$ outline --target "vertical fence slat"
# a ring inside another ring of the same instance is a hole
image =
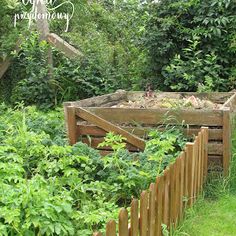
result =
[[[175,211],[176,206],[176,202],[175,189],[175,171],[176,163],[169,165],[170,177],[170,222],[172,226],[175,222],[175,215],[176,209]]]
[[[148,193],[147,191],[143,191],[141,194],[140,203],[140,236],[147,236],[148,224]]]
[[[209,135],[209,131],[207,127],[205,127],[201,128],[205,131],[204,134],[204,179],[205,181],[208,171],[208,143]]]
[[[188,158],[188,162],[189,166],[188,167],[188,174],[189,178],[188,183],[188,197],[189,195],[188,205],[191,207],[193,203],[193,199],[194,185],[194,167],[193,154],[193,150],[194,144],[192,143],[187,143],[186,145],[188,153],[187,154]]]
[[[179,217],[181,221],[183,217],[184,203],[183,205],[184,191],[184,166],[185,156],[185,152],[182,152],[180,158],[180,212]]]
[[[164,184],[163,201],[163,222],[169,229],[170,225],[168,224],[170,224],[169,215],[169,194],[170,190],[169,186],[170,180],[170,173],[168,167],[166,170],[165,168],[164,175]]]
[[[138,206],[139,204],[137,199],[133,199],[131,203],[131,215],[130,220],[131,224],[130,233],[131,236],[137,236],[139,231],[139,217],[138,213],[139,214],[138,210],[139,210]]]
[[[116,222],[113,220],[111,220],[107,223],[106,228],[106,236],[116,236]]]
[[[200,154],[201,148],[201,134],[199,131],[197,141],[198,141],[197,144],[197,151],[196,155],[197,161],[197,174],[198,178],[197,183],[197,187],[196,198],[199,195],[200,191],[201,175],[201,158]]]
[[[126,209],[124,208],[123,207],[120,211],[119,216],[119,236],[129,236],[128,223],[128,213]]]
[[[197,189],[198,174],[197,169],[197,148],[198,142],[198,138],[197,136],[194,142],[193,154],[194,170],[194,188],[193,199],[193,203],[194,203],[196,199]]]
[[[156,182],[156,192],[157,190],[156,203],[157,203],[156,208],[157,213],[156,214],[156,224],[155,235],[157,236],[161,236],[162,234],[162,217],[163,201],[164,183],[164,176],[159,176],[161,177],[157,177]]]
[[[156,206],[155,202],[156,198],[156,187],[155,183],[151,183],[150,186],[149,191],[150,189],[149,198],[149,236],[155,236],[155,229],[156,211],[155,206]]]
[[[189,166],[189,162],[188,151],[188,147],[186,147],[184,151],[185,152],[184,159],[184,195],[185,199],[183,200],[185,200],[184,205],[185,209],[187,206],[187,200],[189,197],[188,188],[189,174],[188,176],[189,172],[188,173]]]
[[[180,158],[177,158],[176,161],[176,211],[175,222],[175,226],[177,223],[179,218],[180,206]]]
[[[203,172],[204,168],[203,161],[203,154],[204,156],[203,149],[203,132],[205,132],[201,130],[199,133],[200,137],[199,135],[200,145],[199,155],[200,161],[200,192],[202,192],[203,180]]]

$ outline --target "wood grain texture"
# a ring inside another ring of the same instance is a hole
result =
[[[113,220],[111,220],[107,223],[106,228],[106,236],[116,236],[116,222]]]
[[[156,187],[155,183],[151,183],[150,185],[149,192],[150,190],[149,197],[149,236],[155,236],[155,232],[156,216]]]
[[[130,219],[130,236],[137,236],[139,233],[139,203],[137,199],[133,199],[131,203],[131,211],[130,209],[131,214]]]
[[[129,236],[128,223],[128,211],[124,208],[123,207],[120,211],[119,216],[119,236]]]
[[[228,175],[230,159],[230,148],[231,150],[230,141],[230,112],[229,108],[223,111],[223,166],[224,174],[227,175]]]
[[[140,236],[147,236],[148,234],[148,199],[149,195],[147,191],[143,191],[141,194],[140,199]]]
[[[96,107],[96,108],[89,107],[88,110],[99,116],[104,119],[108,119],[110,121],[114,123],[136,123],[140,125],[144,124],[148,125],[153,124],[157,125],[158,124],[163,124],[168,117],[168,124],[180,124],[184,121],[187,125],[197,125],[218,126],[222,126],[222,111],[214,110],[184,110],[162,109],[141,109],[135,108],[137,109],[127,108],[100,108]],[[170,119],[171,116],[174,119]]]
[[[79,134],[78,133],[77,127],[77,123],[75,111],[75,107],[71,106],[69,106],[65,108],[65,116],[67,120],[67,131],[69,139],[69,143],[72,145],[76,143],[78,139]]]

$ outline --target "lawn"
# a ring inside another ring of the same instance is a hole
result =
[[[222,196],[216,201],[200,199],[197,203],[194,208],[189,210],[187,214],[186,218],[183,223],[177,230],[174,234],[175,235],[208,236],[232,236],[236,235],[236,196],[232,194],[227,194]]]

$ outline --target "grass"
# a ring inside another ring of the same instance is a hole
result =
[[[187,210],[185,219],[183,221],[174,232],[169,235],[176,236],[236,236],[236,131],[235,129],[232,137],[233,149],[233,156],[230,169],[229,176],[226,178],[218,174],[214,173],[208,177],[208,181],[205,186],[203,196],[199,198],[193,208]]]

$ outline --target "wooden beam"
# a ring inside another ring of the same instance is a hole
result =
[[[144,150],[145,148],[145,141],[142,139],[130,133],[123,129],[96,115],[82,108],[75,108],[76,112],[76,115],[81,118],[96,125],[97,126],[108,132],[114,132],[115,134],[119,134],[126,138],[126,141],[131,144],[137,147],[141,150]]]
[[[79,56],[83,56],[83,54],[78,50],[72,46],[64,40],[61,37],[54,33],[51,33],[47,35],[47,40],[51,45],[55,47],[59,50],[63,52],[66,56],[72,59]]]

